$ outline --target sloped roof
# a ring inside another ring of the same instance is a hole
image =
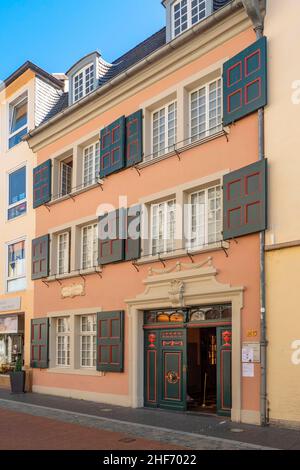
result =
[[[105,74],[100,78],[99,87],[104,85],[111,80],[120,74],[147,57],[166,44],[166,26],[130,50],[114,61]],[[46,117],[42,124],[44,123],[68,107],[68,93],[64,93],[48,115]],[[215,11],[221,8],[232,0],[214,0],[214,11]]]

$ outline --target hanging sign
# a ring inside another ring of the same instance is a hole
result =
[[[0,302],[0,312],[5,312],[14,310],[15,311],[20,309],[21,307],[21,297],[15,297],[13,298],[5,299],[1,299]]]
[[[0,315],[0,334],[11,334],[18,333],[18,316],[1,317]]]

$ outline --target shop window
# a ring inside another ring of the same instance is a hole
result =
[[[11,315],[7,316],[0,316],[0,374],[5,374],[9,372],[14,366],[16,362],[18,357],[23,357],[24,333],[24,316],[20,315]]]

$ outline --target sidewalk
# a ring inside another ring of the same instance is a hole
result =
[[[286,429],[274,427],[260,427],[233,423],[221,417],[201,415],[193,413],[171,412],[162,410],[134,409],[64,398],[35,394],[13,395],[8,391],[0,389],[0,409],[8,410],[12,412],[23,413],[69,423],[74,423],[89,427],[115,432],[121,432],[129,435],[166,443],[166,444],[193,449],[203,448],[214,449],[232,448],[239,449],[263,448],[290,449],[300,449],[300,431]]]

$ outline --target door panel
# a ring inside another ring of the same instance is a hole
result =
[[[232,398],[232,376],[231,372],[232,346],[232,329],[227,327],[218,327],[217,330],[217,414],[224,416],[231,416]]]
[[[186,329],[178,329],[166,330],[145,330],[145,377],[144,381],[145,385],[145,406],[182,410],[186,410]]]
[[[144,402],[145,406],[150,407],[158,407],[158,373],[157,369],[158,365],[158,353],[159,335],[159,331],[155,330],[145,330],[144,338],[145,344],[144,351],[145,349],[145,358],[144,362],[145,366],[144,381]]]
[[[186,347],[187,349],[186,333],[187,333],[185,329],[174,329],[172,330],[161,330],[160,335],[160,362],[162,369],[160,372],[160,377],[161,381],[160,386],[160,391],[159,395],[161,408],[169,408],[181,410],[186,410]]]

